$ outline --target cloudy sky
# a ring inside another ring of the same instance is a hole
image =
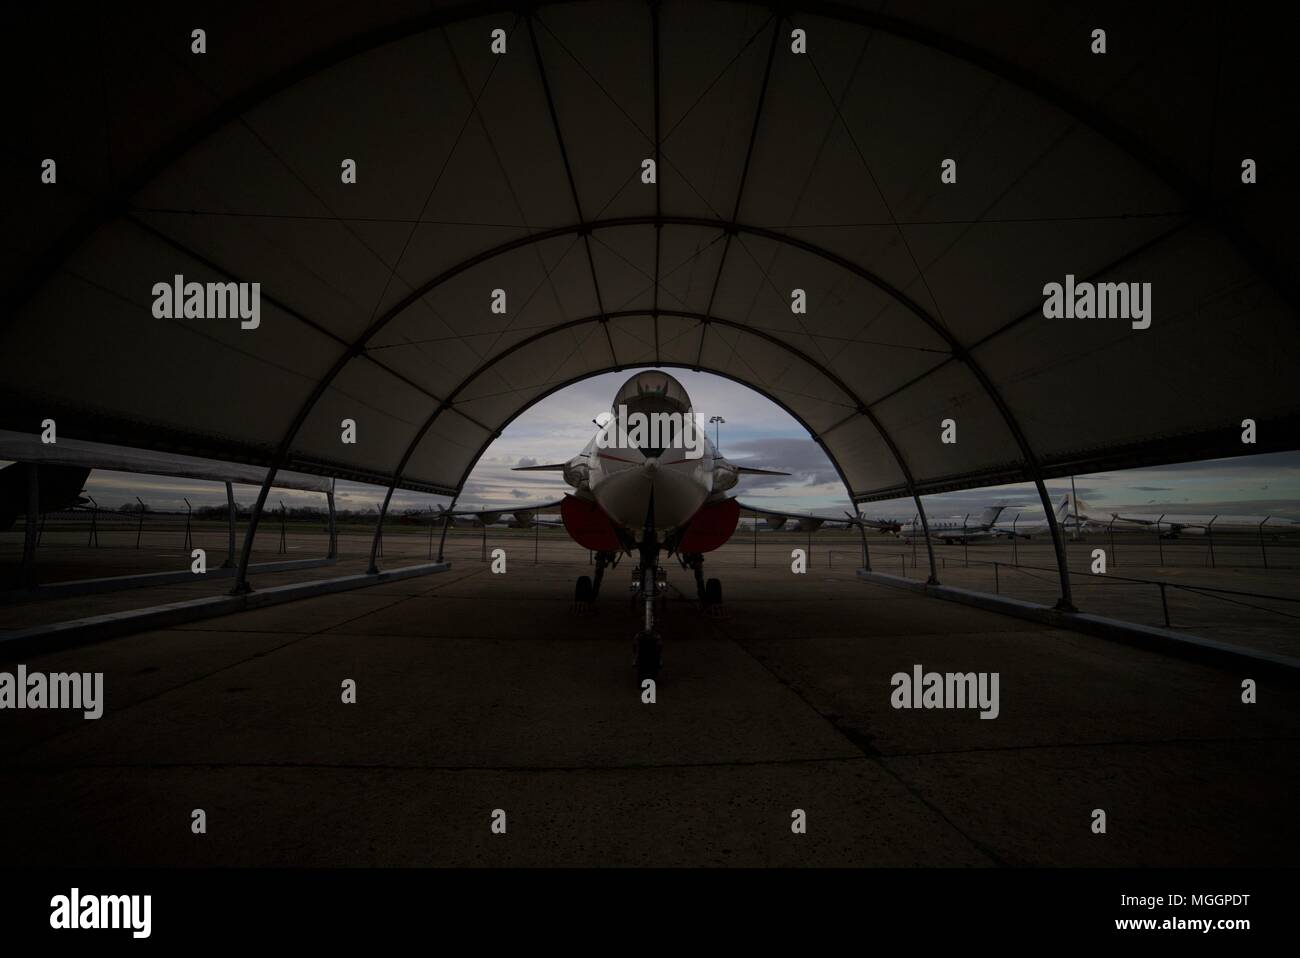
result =
[[[774,508],[837,515],[850,506],[845,491],[829,461],[800,425],[779,407],[745,387],[711,374],[671,370],[689,392],[696,411],[707,419],[718,414],[727,421],[720,428],[721,450],[736,462],[793,472],[791,477],[752,477],[741,480],[740,493],[746,500]],[[1300,519],[1300,451],[1082,476],[1074,480],[1085,512],[1125,511],[1145,513],[1266,515]],[[504,431],[472,472],[460,504],[464,507],[506,505],[557,499],[566,489],[558,474],[511,472],[518,464],[562,462],[578,452],[595,431],[591,419],[610,406],[615,391],[632,373],[626,372],[596,376],[552,395],[524,413]],[[103,507],[114,508],[138,495],[157,510],[183,509],[182,495],[196,505],[225,503],[221,484],[97,471],[92,474],[87,489]],[[1028,521],[1042,515],[1032,486],[1019,484],[926,497],[927,512],[936,519],[959,518],[993,503],[1008,503],[1008,516],[1020,511]],[[339,507],[361,510],[378,505],[383,489],[341,481],[338,486]],[[863,514],[910,520],[915,511],[910,501],[865,504]],[[274,490],[270,502],[292,505],[324,504],[321,495]],[[443,498],[398,491],[392,509],[426,508]],[[1055,497],[1069,492],[1069,480],[1053,480],[1047,484]],[[256,494],[252,487],[236,487],[238,501],[251,504]]]

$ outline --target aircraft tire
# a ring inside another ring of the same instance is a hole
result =
[[[709,578],[705,584],[704,597],[704,604],[707,606],[716,606],[722,604],[722,589],[720,580],[717,578]]]
[[[662,664],[662,660],[660,639],[658,633],[643,631],[637,634],[635,642],[635,664],[638,683],[648,679],[657,680]]]

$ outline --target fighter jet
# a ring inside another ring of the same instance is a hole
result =
[[[633,663],[639,678],[655,678],[662,665],[663,640],[656,628],[656,616],[666,600],[667,575],[659,560],[671,557],[692,574],[702,610],[717,609],[723,598],[720,580],[703,576],[705,555],[726,543],[736,529],[742,508],[752,509],[727,494],[746,475],[785,475],[789,473],[741,466],[720,455],[711,443],[684,387],[671,375],[657,370],[637,372],[616,392],[610,413],[595,420],[598,431],[579,454],[562,463],[518,467],[518,471],[558,471],[573,490],[560,501],[561,518],[570,537],[594,554],[594,575],[577,578],[574,595],[577,607],[588,607],[598,599],[604,574],[625,556],[635,557],[632,587],[634,599],[644,604],[644,622],[634,641]],[[807,524],[827,519],[755,508],[757,513]],[[873,521],[846,517],[851,524],[876,525]]]

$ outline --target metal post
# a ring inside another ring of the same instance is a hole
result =
[[[858,528],[860,533],[863,555],[863,568],[870,571],[870,561],[869,548],[864,525],[859,521]],[[853,503],[856,515],[860,521],[861,518],[860,508],[857,503]]]
[[[1212,528],[1215,521],[1217,521],[1218,515],[1216,514],[1211,520],[1207,527],[1207,536],[1209,551],[1209,556],[1211,568],[1217,568],[1214,550]]]
[[[927,584],[934,585],[939,584],[933,547],[928,528],[928,520],[925,513],[920,496],[914,492],[913,498],[917,508],[917,515],[921,520],[922,533],[926,542],[930,573]],[[910,474],[905,474],[913,488],[915,484],[910,482]]]
[[[278,470],[278,466],[273,464],[268,470],[267,475],[259,489],[258,495],[250,512],[248,525],[246,529],[234,584],[230,593],[235,595],[250,593],[252,589],[248,582],[248,568],[251,563],[252,551],[256,533],[271,485]],[[299,418],[305,418],[305,413],[301,413]]]
[[[917,541],[917,517],[914,516],[912,523],[912,548],[913,568],[917,567],[917,549],[916,545]]]
[[[23,585],[32,585],[36,584],[36,574],[37,522],[36,518],[39,513],[39,483],[38,464],[29,462],[27,470],[27,497],[24,530],[24,548],[20,576]]]
[[[1267,556],[1263,530],[1264,525],[1271,519],[1271,515],[1265,518],[1258,526],[1259,539],[1264,568],[1268,568]]]
[[[1075,478],[1072,474],[1070,478],[1071,486],[1071,501],[1075,515],[1074,520],[1074,541],[1079,541],[1079,527],[1078,512],[1077,493],[1075,487]]]
[[[537,515],[534,515],[533,519],[535,532],[535,551],[534,564],[538,564],[539,560],[540,540],[540,528],[541,524]]]
[[[329,541],[327,558],[337,559],[337,528],[335,494],[335,482],[332,478],[330,491],[326,492],[328,513],[328,531]]]
[[[1108,530],[1111,549],[1110,563],[1112,567],[1117,565],[1114,537],[1113,527],[1116,520],[1113,516],[1112,519],[1108,526]]]
[[[228,554],[222,568],[235,568],[237,509],[234,496],[232,483],[228,481],[225,485],[227,497],[228,513]]]
[[[481,518],[480,521],[483,528],[481,561],[486,562],[487,560],[487,523],[485,519]]]
[[[183,500],[187,507],[187,518],[184,537],[183,552],[189,552],[193,549],[192,528],[191,524],[192,516],[192,507],[187,498],[183,496]]]
[[[995,560],[993,564],[995,575],[995,594],[1000,594],[999,565]]]
[[[432,561],[433,555],[433,536],[436,525],[436,514],[431,506],[429,512],[435,517],[431,520],[428,540],[427,559]]]
[[[753,542],[753,567],[757,569],[758,543],[758,535],[759,517],[757,513],[754,513]]]
[[[444,548],[448,530],[452,521],[452,514],[458,497],[453,497],[450,503],[444,512],[444,523],[439,545],[437,561],[442,562],[444,557]]]
[[[963,519],[962,527],[963,531],[964,561],[965,567],[969,568],[969,543],[967,535],[967,522],[969,517],[968,513]]]
[[[96,549],[99,545],[98,541],[97,520],[98,506],[96,500],[92,496],[86,495],[92,504],[92,522],[90,532],[88,537],[87,548],[93,544]]]
[[[280,508],[280,531],[279,554],[287,554],[286,524],[286,508],[282,500],[279,500]]]
[[[1039,476],[1035,475],[1034,480],[1045,515],[1052,539],[1058,567],[1061,595],[1055,607],[1059,611],[1072,612],[1077,611],[1072,599],[1072,589],[1067,554],[1051,498],[1048,494],[1044,484]],[[1028,452],[1027,445],[1024,449]]]
[[[1158,583],[1160,592],[1165,627],[1170,627],[1170,621],[1166,595],[1166,587],[1164,583]]]
[[[135,497],[139,507],[138,517],[137,540],[135,548],[139,549],[141,545],[143,519],[145,510],[145,505],[139,496]]]
[[[1019,511],[1013,521],[1013,531],[1012,535],[1013,549],[1013,564],[1018,567],[1018,545],[1017,543],[1018,537],[1016,529],[1020,515]]]
[[[367,569],[367,574],[373,575],[379,572],[377,560],[382,554],[382,526],[396,485],[394,481],[388,488],[379,512],[374,533],[372,539],[369,562]]]
[[[1161,530],[1161,524],[1165,514],[1161,514],[1156,523],[1157,539],[1159,558],[1159,566],[1163,568],[1163,540]]]

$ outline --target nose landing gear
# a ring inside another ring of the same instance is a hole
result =
[[[666,572],[652,560],[637,567],[634,573],[632,585],[634,611],[639,599],[644,609],[644,621],[642,630],[638,632],[633,645],[633,663],[636,670],[638,682],[657,678],[662,665],[663,641],[655,627],[657,614],[662,612],[666,605]],[[650,550],[643,549],[643,556]]]
[[[721,617],[724,613],[721,582],[718,578],[710,578],[706,581],[703,574],[704,556],[699,553],[684,554],[679,558],[684,567],[690,568],[693,572],[701,611],[708,615]]]
[[[595,566],[594,577],[581,576],[576,580],[572,610],[575,614],[584,615],[592,613],[598,596],[605,569],[617,564],[618,554],[611,552],[597,552],[595,556]]]

